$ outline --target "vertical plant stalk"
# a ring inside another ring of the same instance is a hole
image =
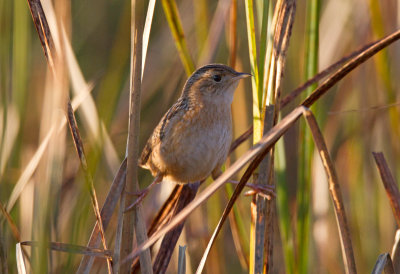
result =
[[[260,68],[271,73],[260,72],[259,76],[267,75],[270,77],[264,80],[260,78],[261,82],[272,83],[264,85],[269,88],[266,96],[263,95],[266,107],[263,114],[264,118],[264,134],[270,130],[276,123],[278,117],[281,85],[285,66],[286,54],[288,48],[295,12],[296,2],[292,0],[279,1],[275,9],[275,13],[273,23],[273,30],[274,36],[271,42],[273,46],[268,46],[273,50],[269,53],[266,46],[262,44],[262,48],[266,53],[260,54],[263,58],[263,63],[269,66]],[[275,199],[267,200],[258,195],[253,198],[252,209],[252,216],[251,239],[255,239],[251,242],[251,253],[254,257],[250,256],[250,272],[253,272],[252,266],[254,265],[254,272],[258,273],[264,272],[269,273],[272,271],[273,247],[273,226],[275,203]],[[260,165],[259,173],[255,180],[256,184],[269,185],[274,186],[273,173],[273,163],[274,147]],[[263,24],[262,38],[267,39],[266,34],[263,34],[266,30],[265,21]],[[268,7],[264,6],[263,13],[267,19]],[[261,83],[259,89],[263,88]]]
[[[254,244],[250,245],[254,247],[254,251],[251,251],[250,254],[254,253],[254,261],[249,264],[254,266],[254,270],[250,273],[264,273],[264,265],[266,265],[266,273],[270,273],[269,271],[272,267],[272,256],[268,252],[271,246],[271,254],[272,252],[273,219],[272,209],[274,200],[273,196],[269,201],[264,197],[260,195],[255,195],[251,204],[252,210],[252,221],[254,229],[254,237]],[[272,164],[271,162],[273,153],[273,149],[272,148],[261,162],[258,168],[259,172],[254,176],[256,184],[262,185],[271,184]],[[266,107],[264,123],[264,130],[263,134],[265,134],[273,127],[274,105],[271,105]]]
[[[329,189],[333,203],[335,213],[341,242],[343,260],[346,273],[349,274],[357,273],[356,267],[350,234],[350,231],[346,215],[342,196],[336,172],[333,163],[331,159],[322,134],[315,118],[311,111],[305,108],[303,113],[309,128],[311,131],[315,146],[317,148],[323,165],[327,176]]]
[[[262,107],[263,90],[261,85],[258,84],[263,80],[260,77],[258,65],[256,35],[256,28],[255,24],[253,0],[246,0],[245,3],[246,19],[247,33],[248,37],[249,57],[250,61],[252,78],[253,110],[253,143],[257,143],[261,139],[263,134],[262,117],[262,113],[263,105]],[[256,260],[261,259],[261,264],[263,264],[264,256],[260,258],[256,258],[256,248],[257,241],[255,233],[255,221],[257,209],[255,203],[255,195],[252,200],[250,208],[251,212],[250,239],[249,258],[249,273],[254,273],[255,270]],[[255,182],[257,177],[255,174],[254,178]],[[264,242],[258,243],[264,245]],[[262,250],[261,254],[263,254]]]
[[[312,181],[311,176],[313,152],[313,141],[310,133],[307,129],[305,123],[300,123],[299,150],[298,180],[297,199],[298,210],[297,215],[297,246],[296,248],[298,257],[296,263],[299,273],[308,273],[309,251],[310,240],[311,206],[311,189]],[[320,0],[312,0],[307,2],[307,13],[306,52],[306,65],[305,70],[306,72],[305,79],[309,79],[314,75],[318,73],[318,64],[319,24],[319,12]],[[306,97],[318,86],[316,82],[306,90]]]
[[[142,45],[144,21],[144,1],[139,1],[131,0],[131,66],[129,112],[128,141],[127,139],[127,170],[125,190],[130,193],[135,193],[139,192],[138,175],[139,139],[140,119],[141,82],[142,62]],[[122,236],[121,253],[120,255],[122,259],[126,258],[133,248],[133,234],[135,230],[137,244],[139,245],[147,240],[147,233],[142,210],[142,205],[138,204],[133,212],[128,212],[124,215]],[[140,262],[142,273],[152,273],[150,251],[148,249],[140,254]],[[127,195],[125,192],[125,208],[135,202],[136,195]],[[130,264],[124,263],[120,265],[120,273],[128,273],[130,269]]]

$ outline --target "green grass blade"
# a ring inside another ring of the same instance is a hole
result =
[[[171,31],[180,57],[185,69],[186,73],[189,75],[195,70],[195,66],[192,58],[188,49],[184,33],[177,6],[176,5],[175,0],[162,0],[162,5]]]
[[[252,77],[253,104],[253,115],[254,135],[253,133],[254,143],[261,139],[262,133],[262,116],[261,118],[262,110],[261,102],[259,99],[262,91],[258,90],[259,75],[258,70],[257,54],[256,39],[256,35],[254,19],[254,15],[253,0],[246,0],[245,3],[246,17],[246,21],[248,40],[249,53]]]
[[[300,134],[300,143],[299,168],[299,178],[297,194],[298,213],[297,226],[297,248],[298,260],[296,265],[298,273],[308,273],[309,269],[308,265],[310,249],[309,248],[311,213],[311,168],[313,152],[313,141],[310,132],[306,127],[305,123],[301,123]],[[320,0],[312,0],[308,2],[307,11],[306,54],[306,73],[305,78],[308,79],[318,72],[318,46],[319,38],[318,34],[319,30],[319,12]],[[305,92],[308,96],[317,85],[315,84]]]

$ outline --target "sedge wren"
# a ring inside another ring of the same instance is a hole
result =
[[[171,181],[180,184],[185,184],[203,180],[211,174],[214,179],[221,173],[220,169],[227,158],[232,139],[232,127],[231,106],[235,89],[238,85],[240,79],[251,76],[250,74],[237,72],[228,66],[220,64],[210,64],[200,68],[193,73],[185,83],[182,94],[176,103],[168,110],[154,130],[143,150],[138,164],[145,169],[149,169],[155,178],[151,185],[138,194],[139,198],[127,210],[132,208],[141,201],[153,185],[163,180]]]
[[[221,167],[227,158],[232,138],[232,127],[231,106],[235,89],[238,85],[240,79],[251,76],[250,74],[237,72],[228,66],[220,64],[211,64],[202,67],[195,71],[185,83],[181,97],[167,112],[154,130],[143,151],[139,162],[140,166],[150,170],[153,176],[170,181],[180,184],[184,184],[199,181],[205,179],[211,174],[214,178],[219,175]]]

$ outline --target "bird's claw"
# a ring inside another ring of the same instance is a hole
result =
[[[244,194],[246,196],[259,195],[271,201],[272,197],[276,197],[275,188],[275,186],[269,185],[257,185],[249,183],[246,185],[252,189],[248,191]]]

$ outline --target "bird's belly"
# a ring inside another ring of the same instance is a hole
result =
[[[192,130],[185,132],[181,132],[183,138],[173,138],[180,141],[170,141],[170,146],[160,149],[161,155],[165,165],[166,171],[166,178],[179,183],[184,183],[193,182],[204,179],[212,172],[217,165],[224,161],[228,153],[232,138],[231,131],[231,124],[213,123],[209,127]]]

